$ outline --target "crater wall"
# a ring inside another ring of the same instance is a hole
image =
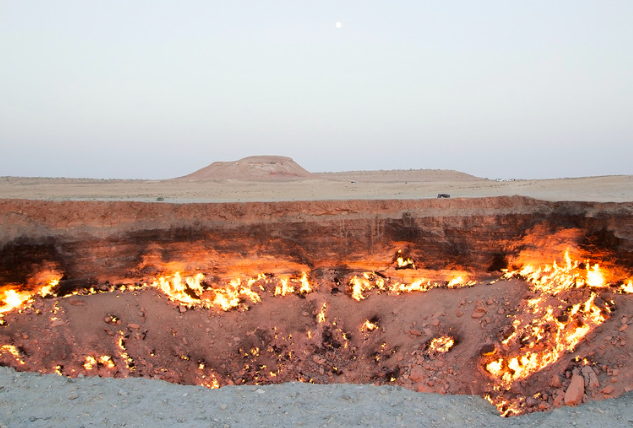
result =
[[[60,270],[68,284],[137,279],[164,270],[199,271],[222,278],[239,273],[317,271],[321,269],[355,269],[378,270],[393,263],[398,250],[415,261],[417,267],[423,269],[462,269],[476,274],[505,268],[522,255],[557,256],[570,246],[579,258],[598,255],[603,262],[629,270],[633,265],[633,203],[545,202],[522,197],[477,199],[377,201],[348,201],[192,204],[10,200],[0,201],[0,282],[21,284],[43,267]]]

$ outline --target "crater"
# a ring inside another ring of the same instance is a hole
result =
[[[71,376],[145,377],[214,388],[239,384],[264,384],[288,382],[393,384],[424,393],[473,394],[488,398],[505,417],[573,404],[566,393],[579,375],[586,381],[581,401],[617,396],[633,388],[629,363],[633,342],[627,325],[633,320],[633,203],[547,202],[520,197],[472,199],[171,204],[161,203],[0,200],[0,364],[20,370]]]

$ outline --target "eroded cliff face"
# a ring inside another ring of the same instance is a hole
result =
[[[629,354],[633,341],[628,326],[633,320],[633,204],[553,203],[517,197],[479,199],[197,204],[0,200],[0,291],[4,296],[0,326],[0,363],[19,369],[67,375],[144,376],[214,388],[239,383],[320,382],[367,382],[396,384],[422,392],[483,395],[499,408],[500,414],[517,414],[618,395],[633,388]]]
[[[172,271],[205,272],[222,279],[239,274],[270,272],[298,273],[323,269],[348,269],[381,270],[391,265],[398,250],[413,259],[419,269],[458,269],[479,274],[507,267],[522,254],[532,251],[548,261],[569,247],[576,249],[581,258],[597,257],[614,265],[630,268],[633,263],[633,204],[551,203],[517,197],[477,199],[401,201],[345,201],[281,203],[175,204],[112,202],[52,202],[11,200],[0,202],[0,283],[24,283],[43,266],[54,267],[64,273],[64,280],[79,284],[138,280],[158,272]]]

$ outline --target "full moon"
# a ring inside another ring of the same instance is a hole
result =
[[[340,29],[342,27],[342,23],[340,22],[336,22],[335,25],[337,29]]]

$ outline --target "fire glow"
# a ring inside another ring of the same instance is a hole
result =
[[[428,349],[429,352],[444,353],[448,352],[453,346],[455,342],[453,338],[449,336],[440,336],[442,337],[433,338],[429,344]]]
[[[409,283],[402,283],[396,280],[392,281],[389,278],[385,279],[373,272],[365,272],[362,277],[354,276],[350,279],[349,286],[351,297],[355,300],[360,301],[366,298],[365,292],[369,292],[374,290],[380,293],[388,293],[396,295],[415,292],[425,292],[433,289],[442,288],[456,288],[469,287],[477,284],[475,280],[465,281],[461,275],[456,275],[447,281],[437,281],[426,279],[417,279]]]
[[[200,273],[183,277],[179,271],[173,274],[159,276],[155,280],[138,285],[131,284],[123,285],[119,289],[131,291],[154,287],[174,302],[187,307],[199,307],[227,311],[241,307],[247,302],[254,304],[262,302],[262,294],[267,292],[273,296],[282,297],[293,294],[305,295],[319,289],[308,282],[308,275],[304,272],[297,276],[281,277],[277,278],[272,275],[260,274],[255,277],[246,279],[238,278],[228,281],[224,287],[207,283],[205,275]],[[367,292],[374,291],[397,295],[405,293],[424,292],[437,288],[453,288],[470,287],[477,283],[473,280],[466,282],[461,275],[456,275],[448,281],[435,281],[424,279],[417,279],[409,283],[404,283],[388,278],[383,278],[373,272],[364,272],[361,277],[355,275],[349,279],[350,296],[357,301],[365,300]],[[17,291],[12,288],[0,289],[3,296],[0,300],[4,305],[0,307],[0,314],[20,307],[32,300],[36,296],[57,296],[54,291],[60,280],[55,279],[39,288],[38,292]],[[88,295],[97,292],[93,289],[88,290]]]
[[[39,287],[21,287],[11,284],[0,289],[0,315],[21,310],[43,300],[116,291],[130,293],[145,291],[166,297],[183,314],[188,308],[209,310],[209,317],[237,317],[270,299],[302,305],[299,318],[314,323],[308,328],[279,333],[276,326],[273,333],[256,330],[230,340],[240,351],[239,358],[244,360],[239,375],[256,384],[277,382],[287,374],[299,359],[309,355],[316,371],[308,375],[301,372],[292,380],[312,382],[315,373],[331,381],[344,378],[344,363],[368,358],[375,370],[371,381],[400,382],[398,362],[403,359],[397,346],[392,345],[387,317],[360,314],[351,325],[343,325],[335,297],[338,293],[358,307],[382,298],[404,301],[403,295],[438,290],[459,290],[486,282],[464,271],[421,272],[412,260],[398,251],[390,264],[375,270],[348,271],[330,283],[322,281],[316,272],[266,273],[223,280],[208,274],[172,272],[145,278],[135,283],[113,286],[106,290],[90,288],[58,296],[61,275],[49,279]],[[633,280],[609,282],[614,276],[611,271],[592,261],[576,262],[567,252],[558,260],[548,263],[529,263],[505,271],[499,279],[524,281],[529,291],[519,310],[503,315],[508,328],[504,337],[479,354],[480,374],[490,381],[488,397],[503,416],[525,412],[521,402],[504,396],[518,383],[551,366],[576,350],[582,340],[611,317],[611,303],[601,296],[601,292],[611,290],[624,294],[633,292]],[[74,376],[83,370],[90,375],[109,376],[124,372],[126,376],[139,376],[138,367],[155,357],[154,351],[140,357],[133,344],[136,336],[144,338],[145,333],[135,323],[122,324],[118,316],[107,315],[107,332],[112,338],[114,349],[85,351],[78,354],[80,368],[70,369],[56,362],[46,370]],[[406,329],[418,347],[408,355],[424,355],[421,364],[432,362],[443,368],[442,358],[452,358],[463,339],[448,326],[433,331],[430,319],[424,327]],[[181,364],[195,364],[195,380],[188,381],[211,388],[234,384],[226,373],[189,353],[186,338],[178,338],[174,329],[174,354]],[[0,344],[0,356],[21,366],[28,362],[28,353],[11,343]],[[366,344],[379,343],[378,349],[364,355],[355,346],[352,338],[359,335]],[[63,310],[56,303],[51,314],[51,326],[67,325],[63,317]],[[267,338],[273,345],[259,346],[252,344],[258,338]],[[170,367],[160,367],[161,372],[168,378]],[[307,341],[303,349],[294,345],[301,340]],[[398,317],[395,310],[389,316]]]
[[[53,294],[52,290],[59,284],[59,278],[52,278],[45,284],[40,286],[36,292],[21,290],[16,290],[17,287],[10,285],[0,287],[0,300],[3,304],[0,308],[0,317],[4,313],[20,307],[32,300],[37,295],[44,297]]]
[[[574,351],[582,339],[607,320],[611,312],[609,303],[599,298],[596,292],[609,286],[599,265],[586,262],[584,269],[579,261],[572,261],[568,251],[563,256],[564,262],[560,264],[556,261],[540,266],[529,264],[518,270],[506,270],[503,279],[519,278],[528,282],[535,297],[526,301],[525,309],[512,317],[512,330],[499,345],[501,357],[486,361],[485,369],[494,380],[494,390],[499,391],[510,390],[515,382],[523,380],[556,362],[563,356]],[[491,396],[487,399],[497,406],[502,415],[521,414],[520,408],[498,396]],[[623,284],[619,288],[624,292],[627,286]],[[498,352],[491,352],[487,355],[494,355]]]

